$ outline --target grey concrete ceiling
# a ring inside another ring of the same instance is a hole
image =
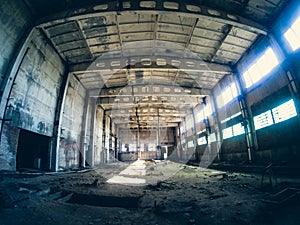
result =
[[[135,121],[136,126],[143,124],[149,125],[153,115],[160,114],[165,122],[161,126],[175,126],[190,109],[201,102],[201,98],[210,94],[210,90],[227,74],[231,74],[231,66],[237,63],[242,56],[260,35],[266,35],[271,22],[277,15],[286,2],[285,0],[217,0],[176,2],[170,1],[118,1],[114,2],[84,1],[58,0],[45,2],[37,0],[26,0],[38,22],[37,27],[42,29],[60,55],[70,65],[70,70],[83,84],[102,107],[114,117],[114,121],[122,127],[127,128],[133,127],[130,121]]]

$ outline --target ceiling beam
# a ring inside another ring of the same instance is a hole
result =
[[[116,106],[117,105],[113,105],[104,110],[108,112],[110,111],[125,110],[130,110],[136,107],[138,105],[134,104],[130,104],[132,105],[126,104],[127,105],[123,104]],[[169,104],[168,105],[164,105],[160,104],[162,105],[158,105],[160,110],[175,110],[179,112],[190,112],[189,110],[193,109],[191,108],[193,107],[184,107],[186,108],[180,107],[176,107],[176,108]],[[157,107],[153,107],[145,105],[145,107],[154,108],[159,108]]]
[[[106,87],[95,89],[89,90],[90,95],[91,97],[106,96],[106,97],[112,95],[110,96],[123,95],[140,96],[144,96],[144,93],[147,97],[148,96],[153,94],[159,96],[164,96],[164,94],[168,95],[179,95],[186,96],[184,95],[191,96],[202,96],[211,95],[211,90],[205,89],[198,87],[181,86],[174,84],[150,84],[140,83],[142,84],[127,85],[116,87],[108,88],[104,88]],[[166,92],[163,88],[170,88],[170,92]],[[159,92],[153,91],[157,88],[159,88]],[[143,89],[145,89],[146,87],[147,91],[143,92],[142,88]]]
[[[179,70],[189,72],[205,72],[218,73],[225,74],[232,73],[230,66],[220,64],[216,63],[205,62],[199,58],[187,58],[167,56],[152,56],[147,55],[143,56],[137,56],[110,58],[102,58],[93,62],[85,62],[81,63],[73,64],[69,66],[69,72],[83,73],[96,72],[105,72],[116,73],[117,71],[128,70],[130,64],[130,70],[135,71],[135,70],[150,69],[170,70],[172,69],[175,71]]]
[[[240,16],[238,11],[235,15],[227,12],[201,5],[201,1],[199,2],[193,1],[193,3],[187,2],[182,2],[178,3],[178,8],[171,9],[166,9],[163,4],[155,4],[153,7],[146,9],[142,7],[138,4],[134,4],[135,1],[132,0],[127,9],[119,7],[123,3],[119,1],[111,2],[110,1],[104,2],[100,5],[98,4],[82,5],[78,8],[62,11],[49,16],[40,19],[35,23],[39,26],[45,26],[43,27],[51,26],[56,24],[74,20],[84,19],[88,17],[99,16],[105,16],[115,14],[120,14],[124,12],[128,13],[137,14],[145,13],[155,14],[168,13],[172,14],[176,13],[177,15],[195,17],[200,19],[206,19],[214,21],[231,25],[240,28],[261,34],[266,35],[268,30],[265,26],[253,20]],[[189,10],[187,5],[192,5],[194,8],[194,10]]]
[[[139,112],[139,117],[152,117],[154,118],[159,116],[160,117],[177,118],[182,118],[186,116],[184,115],[186,114],[177,112],[175,113],[159,113],[159,115],[157,115],[157,113],[146,112],[148,113]],[[112,119],[121,119],[128,118],[134,116],[134,112],[131,113],[131,114],[127,112],[128,113],[121,113],[117,111],[117,113],[112,113],[111,116]]]
[[[125,129],[123,128],[134,129],[138,129],[138,125],[136,124],[137,125],[129,124],[118,124],[118,128]],[[159,126],[160,128],[171,127],[177,127],[178,125],[178,123],[167,122],[165,123],[160,123]],[[150,124],[145,126],[141,125],[140,124],[140,128],[157,128],[158,126],[158,124],[151,124],[150,126]]]
[[[217,52],[220,50],[220,49],[223,44],[223,43],[227,37],[229,33],[230,33],[232,29],[232,25],[226,25],[228,26],[224,26],[222,30],[223,37],[220,40],[220,41],[216,47],[215,45],[215,50],[213,54],[212,55],[211,61],[212,60],[216,57]]]
[[[186,97],[179,97],[181,96],[174,97],[177,99],[171,99],[174,98],[169,96],[162,98],[164,99],[153,100],[149,99],[148,96],[144,97],[143,99],[143,95],[140,99],[138,96],[123,97],[122,95],[117,98],[115,97],[102,97],[98,99],[98,104],[103,105],[101,106],[110,105],[119,106],[120,104],[125,105],[134,105],[139,107],[157,105],[184,105],[193,106],[197,104],[201,101],[201,98],[193,97],[190,96]]]

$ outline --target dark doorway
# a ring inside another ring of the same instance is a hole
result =
[[[49,149],[50,137],[49,137],[24,130],[21,130],[19,136],[18,146],[17,153],[17,160],[16,165],[18,170],[25,169],[32,169],[45,170],[43,171],[49,170]]]

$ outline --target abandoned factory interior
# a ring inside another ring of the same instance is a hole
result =
[[[0,0],[0,225],[7,225],[185,225],[300,225],[300,2],[295,0],[46,0]]]

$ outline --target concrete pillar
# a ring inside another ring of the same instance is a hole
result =
[[[81,132],[80,149],[80,155],[81,159],[80,160],[81,164],[80,166],[84,168],[86,165],[86,153],[88,146],[87,147],[88,143],[86,141],[87,129],[88,125],[88,121],[89,103],[89,98],[88,93],[86,93],[84,105],[84,110],[82,118],[82,128]]]
[[[95,131],[96,113],[97,108],[96,105],[96,99],[92,98],[90,98],[91,108],[90,113],[91,117],[90,134],[90,138],[88,160],[91,167],[94,167],[95,161],[94,157],[95,153],[94,150],[95,152]]]
[[[178,131],[179,135],[178,133],[179,143],[180,145],[178,151],[178,158],[181,159],[182,157],[182,153],[183,149],[181,139],[181,134],[182,136],[181,132],[180,123],[178,123],[178,129],[179,133]]]
[[[196,119],[195,114],[193,109],[192,108],[192,113],[193,127],[194,127],[193,130],[193,137],[194,151],[195,159],[197,159],[196,155],[197,153],[197,147],[198,145],[197,141],[198,137],[197,139],[198,134],[197,136],[196,125]]]
[[[244,127],[246,138],[247,147],[248,159],[249,162],[252,162],[254,151],[254,150],[258,148],[257,143],[254,138],[254,133],[253,120],[250,116],[248,107],[247,103],[246,98],[245,99],[246,94],[243,89],[242,82],[241,84],[240,76],[237,75],[237,72],[235,72],[236,82],[237,80],[238,90],[240,91],[240,95],[238,98],[240,108],[242,115],[243,120],[242,124]]]
[[[107,159],[106,161],[107,158],[106,153],[106,147],[105,149],[106,143],[106,113],[104,110],[102,124],[103,125],[102,128],[103,129],[102,136],[102,146],[101,157],[101,161],[102,163],[106,163]]]
[[[53,134],[52,143],[50,151],[50,156],[51,160],[50,167],[50,171],[58,171],[58,153],[60,145],[60,139],[62,131],[63,108],[65,104],[66,95],[67,95],[68,86],[70,79],[70,75],[66,70],[65,77],[61,85],[60,92],[57,102],[56,111]]]
[[[220,157],[221,152],[221,148],[223,140],[222,130],[221,128],[221,124],[219,118],[218,109],[216,101],[216,98],[214,94],[212,94],[212,102],[211,100],[214,109],[214,113],[215,127],[215,131],[217,142],[217,158],[220,162],[221,158],[221,155]]]

